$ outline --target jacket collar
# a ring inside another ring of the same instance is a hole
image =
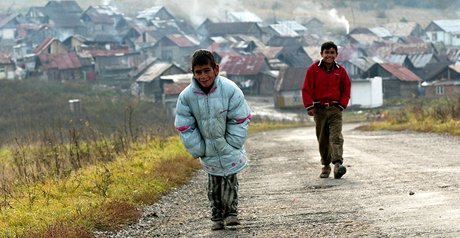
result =
[[[318,62],[317,66],[319,67],[323,66],[322,61],[324,59],[322,59]],[[334,63],[335,67],[340,68],[340,65],[336,62],[338,61],[334,61]]]
[[[193,92],[193,93],[198,94],[205,94],[202,90],[198,84],[198,83],[195,78],[192,77],[191,81]],[[213,93],[217,88],[217,86],[220,81],[221,80],[219,75],[217,75],[215,79],[212,87],[208,94]]]

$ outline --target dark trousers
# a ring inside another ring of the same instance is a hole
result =
[[[316,133],[317,139],[319,143],[319,150],[321,157],[321,161],[322,165],[328,165],[332,162],[334,164],[338,162],[342,164],[343,162],[343,144],[344,142],[342,134],[342,112],[339,108],[332,106],[333,107],[316,108],[316,114],[314,118],[316,126]]]
[[[229,216],[237,216],[238,194],[238,183],[237,174],[233,174],[225,177],[221,176],[216,176],[208,174],[208,198],[211,203],[212,212],[212,216],[211,220],[216,221],[222,220]]]

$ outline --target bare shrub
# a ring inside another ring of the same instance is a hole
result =
[[[124,225],[132,223],[136,221],[141,217],[141,212],[133,205],[129,203],[122,201],[114,200],[103,204],[100,208],[95,209],[91,211],[88,218],[94,226],[95,229],[105,231],[114,231],[120,229]]]
[[[83,227],[67,222],[60,222],[55,224],[49,225],[45,228],[38,231],[33,231],[31,230],[27,231],[20,235],[17,235],[18,238],[47,238],[54,237],[77,238],[91,238],[95,237],[93,233],[87,229]]]

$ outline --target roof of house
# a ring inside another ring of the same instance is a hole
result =
[[[253,28],[257,28],[260,29],[260,27],[254,22],[226,22],[224,23],[209,23],[205,25],[207,32],[210,36],[226,35],[233,34],[248,34]]]
[[[265,62],[265,57],[262,55],[241,55],[239,56],[226,56],[221,60],[220,65],[220,71],[224,71],[228,74],[237,75],[254,75],[260,73]]]
[[[12,60],[11,56],[10,56],[7,54],[3,52],[0,52],[0,64],[14,64],[13,60]]]
[[[37,54],[40,54],[55,41],[57,41],[59,40],[51,36],[49,36],[45,38],[39,45],[34,48],[33,52]]]
[[[159,63],[155,63],[146,69],[146,71],[139,76],[136,80],[136,82],[150,83],[151,82],[159,77],[168,69],[173,66],[173,64],[164,62],[157,62]]]
[[[289,28],[297,32],[306,31],[307,29],[306,27],[296,21],[291,20],[287,20],[285,21],[277,21],[278,24],[286,25]]]
[[[8,14],[0,14],[0,28],[1,28],[7,24],[11,21],[15,19],[18,15],[19,14],[6,13]]]
[[[280,36],[291,37],[295,37],[299,36],[299,34],[288,26],[289,25],[283,24],[270,24],[269,26],[276,34]]]
[[[171,35],[164,36],[171,41],[179,47],[196,47],[200,45],[200,41],[196,38],[190,35],[175,34],[171,34]]]
[[[280,70],[279,74],[275,82],[275,91],[279,92],[281,91],[300,90],[302,86],[306,74],[307,68],[305,67],[288,67],[290,68],[285,68]]]
[[[438,75],[442,73],[443,71],[447,70],[448,66],[449,66],[450,62],[438,62],[436,63],[430,63],[428,64],[420,71],[419,75],[421,75],[425,81],[430,81]]]
[[[392,35],[397,36],[410,36],[413,31],[415,30],[418,25],[418,23],[414,22],[396,22],[394,23],[388,23],[383,25],[383,27],[387,29]]]
[[[405,67],[397,64],[391,63],[380,63],[380,66],[383,68],[398,79],[402,81],[421,81],[422,79],[414,73]]]
[[[227,13],[230,18],[234,21],[239,22],[263,22],[263,20],[255,14],[246,10],[242,11],[230,11]]]
[[[98,24],[114,24],[116,20],[115,17],[123,15],[115,10],[113,7],[107,6],[91,6],[85,11],[84,15],[85,13],[93,23]]]
[[[409,55],[409,58],[412,64],[415,68],[422,68],[426,66],[427,64],[431,62],[434,57],[434,54],[432,53],[428,53],[426,54],[417,54]]]
[[[440,27],[440,28],[446,32],[457,34],[460,33],[460,19],[445,19],[443,20],[434,20],[433,23]]]
[[[281,46],[268,46],[261,48],[256,51],[262,54],[268,59],[273,59],[277,58],[277,57],[282,50],[284,48]]]
[[[168,95],[177,95],[181,93],[190,83],[191,82],[178,82],[176,83],[167,83],[163,84],[163,94]]]
[[[77,69],[82,67],[82,66],[78,57],[75,53],[71,52],[72,53],[50,54],[41,54],[38,56],[40,60],[42,66],[44,70],[55,69],[61,70],[72,69]]]
[[[50,1],[44,6],[47,8],[61,8],[66,10],[66,12],[70,12],[81,13],[82,11],[82,9],[77,2],[78,1],[72,0],[61,0],[57,1]]]

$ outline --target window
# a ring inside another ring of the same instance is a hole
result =
[[[432,35],[432,41],[437,41],[437,36],[436,32],[433,32]]]
[[[436,86],[436,95],[444,95],[444,86]]]

